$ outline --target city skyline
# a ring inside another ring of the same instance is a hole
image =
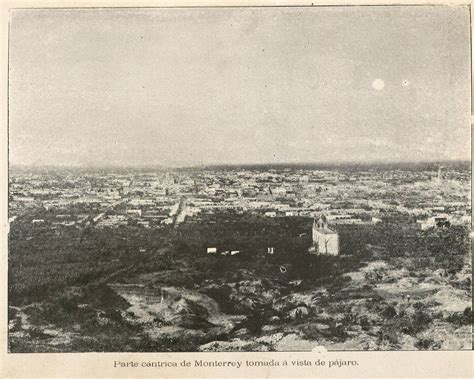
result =
[[[470,122],[469,11],[467,7],[357,7],[316,8],[302,10],[298,8],[195,9],[183,10],[170,9],[82,10],[13,10],[10,27],[9,142],[11,165],[118,166],[193,166],[223,164],[275,164],[404,162],[470,160]]]

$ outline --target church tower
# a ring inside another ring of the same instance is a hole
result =
[[[329,228],[327,219],[323,214],[318,220],[314,219],[312,231],[313,247],[310,251],[311,253],[321,255],[331,255],[335,256],[339,255],[339,237],[337,233]]]

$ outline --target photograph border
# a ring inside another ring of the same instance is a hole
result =
[[[450,6],[466,6],[469,8],[470,20],[470,79],[471,81],[470,92],[471,114],[474,114],[472,107],[472,99],[473,77],[472,70],[473,66],[472,29],[473,24],[472,3],[463,1],[438,2],[434,1],[425,2],[421,1],[405,3],[403,2],[394,2],[366,1],[353,3],[346,1],[342,3],[335,1],[321,4],[317,3],[303,2],[299,4],[279,4],[282,2],[273,2],[269,4],[265,1],[257,1],[258,5],[251,5],[257,3],[254,1],[245,2],[245,5],[217,5],[218,1],[210,5],[207,1],[205,5],[189,5],[189,1],[184,3],[188,5],[175,5],[181,1],[170,2],[175,4],[170,6],[168,1],[158,3],[165,3],[169,5],[149,5],[139,5],[138,2],[133,5],[124,5],[122,1],[113,2],[113,5],[100,5],[104,2],[95,3],[84,6],[81,4],[90,4],[90,1],[75,1],[73,5],[69,2],[57,1],[40,1],[31,6],[31,2],[17,2],[22,5],[16,6],[15,3],[6,5],[8,11],[6,16],[8,28],[6,50],[7,64],[3,61],[2,79],[7,79],[1,81],[7,85],[2,92],[2,109],[6,108],[6,112],[1,112],[7,116],[3,118],[6,129],[1,131],[6,133],[6,149],[3,143],[1,149],[3,156],[6,150],[6,161],[2,159],[1,172],[3,178],[6,173],[7,181],[3,180],[2,192],[5,192],[5,183],[6,185],[6,204],[2,201],[1,208],[2,219],[1,228],[2,235],[8,236],[8,200],[10,171],[9,156],[10,147],[9,144],[9,86],[10,56],[9,52],[10,40],[10,11],[20,9],[120,9],[137,9],[141,8],[150,9],[164,9],[168,8],[179,9],[192,9],[199,8],[203,9],[226,8],[306,8],[329,7],[389,7],[398,6],[402,7],[409,6],[423,6],[430,7],[437,6],[441,7]],[[2,336],[0,340],[3,349],[8,344],[8,340],[3,335],[3,328],[5,328],[8,335],[8,323],[6,308],[8,308],[8,293],[7,289],[8,281],[8,238],[4,238],[2,245],[2,267],[6,275],[2,275],[2,293],[6,296],[3,302],[0,320],[1,324]],[[411,352],[416,352],[416,354],[435,354],[460,352],[465,353],[473,350],[457,350],[453,349],[436,352],[429,352],[414,350],[406,350],[400,351],[396,350],[378,351],[333,350],[327,351],[328,354],[337,353],[364,353],[369,356],[373,354],[378,353],[377,355],[392,354],[397,354]],[[71,356],[77,354],[92,354],[87,352],[77,353],[68,352],[54,353],[12,353],[7,350],[7,356],[24,355],[29,355],[31,354],[39,356],[52,355],[67,355]],[[253,351],[244,353],[243,354],[249,353],[253,355],[266,356],[273,354],[291,354],[308,353],[308,351],[274,352],[270,353]],[[472,120],[471,123],[471,198],[473,185],[472,180],[472,170],[473,166],[472,157],[472,149],[474,143],[472,139]],[[192,352],[200,357],[204,355],[219,353],[219,355],[224,354],[242,354],[240,353],[231,353],[223,351],[213,353],[199,352]],[[163,352],[147,352],[146,355],[157,354],[190,354],[191,352],[186,353],[182,352],[165,353]],[[107,354],[116,354],[123,355],[138,354],[143,355],[143,352],[138,353],[120,352],[104,352]],[[5,30],[5,17],[4,8],[2,11],[2,30]],[[5,41],[2,42],[2,57],[5,57]],[[474,346],[474,332],[471,324],[471,341]],[[2,363],[0,363],[0,372],[2,372]],[[47,6],[41,6],[42,3],[47,3]],[[472,287],[471,289],[471,301],[472,299]],[[193,3],[203,3],[198,1]],[[471,286],[474,285],[471,280]],[[108,4],[112,2],[105,2]]]

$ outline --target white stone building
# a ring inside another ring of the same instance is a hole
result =
[[[312,232],[313,246],[310,250],[310,254],[311,253],[319,255],[331,255],[335,256],[339,255],[339,238],[338,233],[330,229],[329,229],[327,220],[324,214],[318,221],[314,220],[313,225]]]

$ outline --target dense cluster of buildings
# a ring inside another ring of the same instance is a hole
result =
[[[261,217],[311,217],[317,220],[324,214],[323,224],[315,224],[312,236],[318,240],[318,249],[325,247],[331,251],[338,241],[327,243],[314,234],[329,236],[332,224],[377,224],[393,214],[403,214],[419,224],[421,229],[451,225],[456,223],[470,225],[471,213],[470,172],[466,170],[434,171],[387,169],[369,169],[354,171],[340,169],[322,170],[296,169],[235,169],[222,170],[184,170],[148,172],[115,172],[50,171],[36,172],[21,170],[11,172],[9,186],[9,222],[19,221],[34,224],[48,224],[49,228],[80,227],[113,228],[129,226],[148,228],[177,227],[182,223],[215,222],[216,216],[228,212],[240,214],[250,214]]]

